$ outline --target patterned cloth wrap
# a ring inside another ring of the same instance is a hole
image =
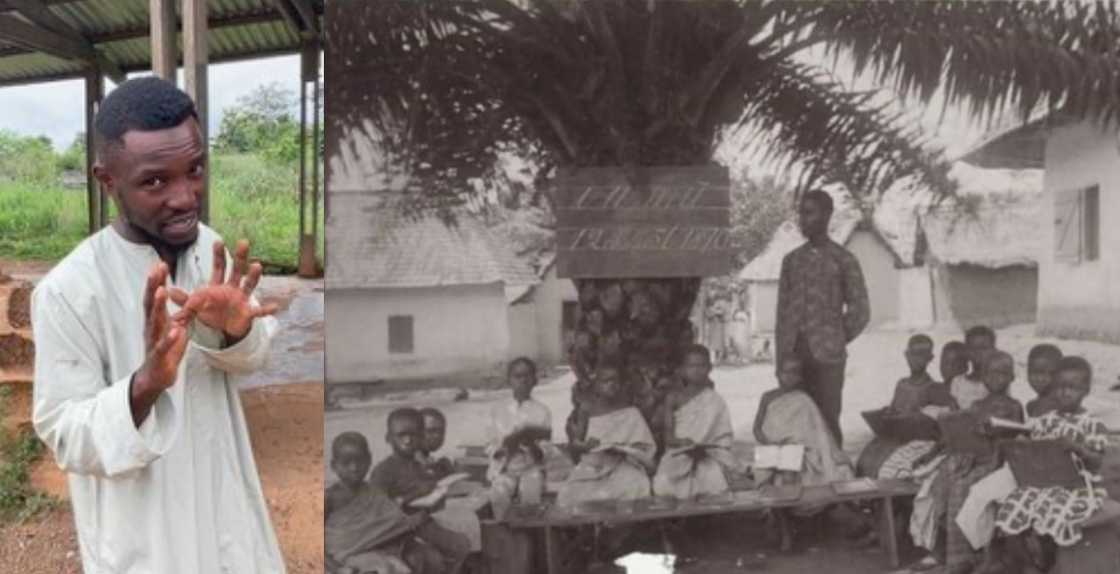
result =
[[[1098,485],[1100,478],[1087,470],[1081,460],[1074,456],[1078,470],[1085,479],[1085,486],[1073,489],[1058,487],[1019,487],[1000,503],[995,523],[1002,532],[1014,535],[1032,528],[1038,535],[1049,536],[1060,546],[1072,546],[1082,539],[1081,525],[1100,508],[1108,493]],[[1028,424],[1032,427],[1030,438],[1036,440],[1055,439],[1066,437],[1097,452],[1103,452],[1107,444],[1107,434],[1103,423],[1086,413],[1066,414],[1051,411],[1039,417],[1030,419]]]

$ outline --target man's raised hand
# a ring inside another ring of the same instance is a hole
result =
[[[249,264],[249,243],[242,239],[238,244],[234,255],[233,268],[227,276],[225,248],[222,242],[215,242],[213,248],[213,267],[210,282],[189,294],[179,289],[173,289],[170,293],[171,299],[183,308],[176,317],[195,317],[206,326],[221,331],[233,342],[241,339],[248,333],[255,319],[274,314],[278,308],[276,304],[268,304],[257,307],[252,304],[251,296],[259,281],[262,271],[260,263]]]
[[[145,359],[143,365],[135,372],[130,391],[130,409],[137,428],[143,422],[160,393],[174,384],[189,339],[187,329],[191,317],[190,313],[179,313],[173,319],[167,312],[168,293],[165,285],[169,272],[167,265],[161,262],[150,271],[147,279],[143,301],[145,317],[144,335],[145,347]]]

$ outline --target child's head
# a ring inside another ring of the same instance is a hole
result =
[[[411,408],[400,408],[391,412],[388,418],[386,440],[393,449],[394,453],[402,456],[413,457],[421,446],[423,441],[423,418],[418,410]]]
[[[908,365],[912,374],[919,374],[925,372],[933,357],[933,349],[934,345],[932,340],[929,336],[922,334],[917,334],[910,337],[905,354]]]
[[[987,353],[982,372],[984,385],[991,394],[1005,394],[1014,377],[1014,359],[1010,354],[1000,351],[991,351]]]
[[[356,488],[362,483],[372,464],[370,449],[364,436],[356,432],[344,432],[336,437],[332,443],[331,454],[331,468],[343,484],[351,488]]]
[[[429,454],[438,451],[444,444],[446,433],[446,419],[442,412],[435,408],[428,407],[420,411],[423,422],[423,433],[422,450]]]
[[[1068,413],[1074,413],[1080,411],[1082,400],[1090,392],[1092,377],[1092,369],[1089,363],[1084,358],[1077,356],[1066,356],[1059,360],[1056,366],[1053,385],[1050,394],[1056,401],[1059,412]]]
[[[519,401],[524,401],[530,398],[532,390],[537,382],[537,368],[535,362],[526,357],[518,357],[509,363],[507,374],[508,382],[513,392],[514,398]]]
[[[985,363],[987,354],[995,349],[996,341],[996,336],[993,330],[986,326],[974,326],[966,331],[965,341],[968,351],[968,356],[972,371],[973,376],[980,374]]]
[[[613,400],[618,399],[621,395],[623,389],[622,374],[621,368],[617,365],[612,363],[607,363],[599,366],[596,371],[595,378],[595,390],[598,395],[604,399]]]
[[[690,385],[702,385],[707,382],[712,368],[710,360],[710,353],[707,347],[698,344],[694,344],[687,347],[684,352],[681,370],[681,374],[686,383]]]
[[[962,341],[950,341],[944,345],[941,351],[939,370],[943,381],[947,383],[951,381],[960,375],[967,373],[968,369],[968,356],[967,347]]]
[[[780,387],[787,389],[799,387],[803,381],[802,365],[802,361],[798,358],[794,356],[789,356],[782,359],[777,374]]]
[[[1028,356],[1028,382],[1037,395],[1042,396],[1047,393],[1053,382],[1055,370],[1062,354],[1058,347],[1050,344],[1038,344],[1031,349]]]

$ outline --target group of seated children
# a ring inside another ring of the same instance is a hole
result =
[[[930,553],[910,569],[916,571],[938,568],[948,574],[1012,572],[1046,572],[1054,563],[1056,546],[1071,546],[1081,539],[1080,527],[1100,506],[1106,495],[1093,472],[1100,466],[1107,439],[1104,426],[1080,406],[1091,386],[1092,368],[1081,357],[1063,357],[1059,348],[1045,343],[1031,349],[1027,363],[1029,385],[1037,395],[1025,408],[1008,393],[1015,376],[1015,361],[1010,354],[997,350],[995,332],[983,326],[967,330],[964,343],[950,342],[941,349],[941,375],[948,385],[933,381],[925,371],[932,358],[933,341],[923,334],[911,337],[905,354],[912,374],[898,382],[891,404],[880,413],[901,418],[918,414],[935,421],[940,430],[933,436],[877,436],[862,453],[857,467],[862,475],[881,478],[912,477],[922,481],[913,505],[908,527],[915,543]],[[1017,486],[1007,446],[1017,444],[1031,450],[1042,446],[1023,442],[1053,440],[1059,441],[1058,458],[1070,457],[1079,477],[1075,485]],[[946,429],[955,424],[972,440],[948,437]]]
[[[394,452],[370,471],[372,460],[368,442],[361,433],[345,432],[335,438],[331,446],[331,468],[340,480],[326,490],[324,507],[326,558],[329,574],[455,574],[461,571],[471,551],[471,542],[466,534],[449,529],[432,516],[438,505],[413,506],[414,502],[432,493],[440,478],[454,470],[449,460],[431,457],[442,446],[446,425],[443,414],[436,410],[397,409],[388,416],[386,440]]]

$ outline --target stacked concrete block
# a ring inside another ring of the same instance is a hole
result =
[[[9,428],[24,427],[30,423],[30,415],[34,345],[30,326],[30,297],[33,286],[28,282],[9,278],[0,269],[0,387],[6,387],[5,416],[2,425]]]

